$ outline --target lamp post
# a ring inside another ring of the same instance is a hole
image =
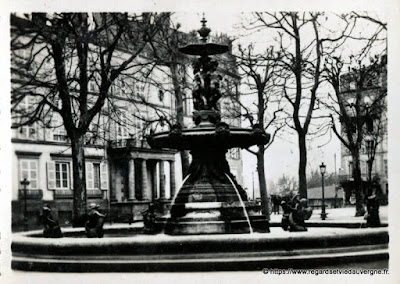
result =
[[[24,180],[20,182],[23,187],[24,191],[24,231],[27,231],[28,227],[27,218],[27,186],[31,183],[25,177]]]
[[[320,166],[320,170],[322,178],[322,200],[321,215],[321,219],[324,220],[325,220],[327,215],[325,209],[325,202],[324,185],[324,175],[326,171],[326,164],[325,166],[323,162]]]

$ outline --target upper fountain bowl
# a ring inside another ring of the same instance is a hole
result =
[[[198,43],[194,44],[190,44],[178,49],[183,53],[189,55],[194,55],[205,56],[221,54],[229,51],[229,49],[228,45],[212,43]]]

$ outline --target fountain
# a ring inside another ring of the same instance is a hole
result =
[[[188,175],[171,202],[169,215],[155,217],[155,222],[152,227],[153,234],[145,234],[139,224],[104,226],[104,238],[86,238],[84,228],[63,228],[63,238],[57,239],[44,238],[42,231],[33,231],[13,234],[12,247],[12,268],[17,270],[67,272],[168,271],[262,270],[264,268],[288,268],[301,267],[306,268],[327,266],[333,269],[335,264],[388,261],[388,233],[385,227],[361,229],[362,224],[341,222],[307,222],[308,231],[293,233],[282,230],[280,222],[270,223],[266,216],[252,213],[246,205],[246,194],[230,172],[225,156],[227,149],[238,147],[244,148],[268,143],[270,136],[257,126],[250,129],[231,127],[222,121],[217,102],[221,95],[219,89],[219,77],[215,73],[218,63],[209,57],[229,51],[226,45],[207,43],[207,37],[210,31],[205,25],[205,19],[199,33],[202,38],[202,43],[189,45],[179,49],[186,54],[200,56],[194,63],[195,83],[193,94],[195,111],[192,115],[196,126],[187,130],[178,125],[173,126],[169,132],[156,133],[149,137],[148,142],[152,147],[182,150],[190,150],[193,158]]]
[[[181,188],[173,199],[169,215],[156,218],[156,226],[167,234],[177,235],[190,234],[236,233],[269,232],[269,226],[266,216],[251,214],[243,202],[247,199],[245,192],[237,182],[231,173],[225,155],[228,149],[236,147],[246,148],[255,145],[262,145],[268,143],[270,137],[263,130],[256,126],[251,129],[232,127],[221,121],[221,116],[217,103],[221,96],[219,85],[220,76],[216,72],[219,63],[208,56],[225,53],[229,50],[227,45],[207,43],[207,38],[211,30],[205,26],[206,21],[203,17],[202,28],[198,31],[201,37],[201,43],[188,45],[179,49],[184,54],[199,56],[193,63],[195,85],[193,92],[194,109],[193,118],[196,126],[189,129],[182,129],[180,125],[173,126],[169,132],[164,132],[152,135],[147,139],[152,148],[166,148],[191,151],[192,159],[188,175]]]

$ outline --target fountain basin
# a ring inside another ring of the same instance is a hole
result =
[[[154,235],[146,235],[138,234],[138,227],[115,226],[105,229],[105,237],[101,239],[87,239],[84,235],[84,230],[71,228],[63,230],[65,237],[61,239],[47,239],[40,237],[41,231],[14,234],[12,245],[12,269],[35,271],[78,272],[116,272],[121,271],[132,272],[145,271],[149,272],[162,271],[185,271],[244,270],[259,270],[263,268],[316,267],[320,265],[351,262],[361,263],[388,259],[388,233],[386,227],[361,229],[337,228],[311,228],[306,232],[289,233],[279,228],[272,228],[270,234],[221,234],[217,235],[175,236],[162,234]],[[107,237],[107,234],[119,233],[120,237]]]

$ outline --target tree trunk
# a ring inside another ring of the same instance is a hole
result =
[[[363,203],[363,185],[361,176],[360,163],[359,153],[358,148],[355,148],[357,149],[352,151],[353,167],[353,171],[354,185],[356,193],[356,211],[355,215],[356,217],[365,215],[365,211]]]
[[[264,145],[259,145],[258,147],[259,149],[257,153],[257,168],[259,183],[261,202],[261,206],[262,214],[264,214],[269,221],[269,203],[268,194],[265,175],[264,158],[265,148],[264,150]]]
[[[367,163],[368,167],[368,177],[367,175],[368,183],[367,196],[371,196],[373,194],[372,181],[372,168],[374,160],[375,159],[371,157],[368,161]]]
[[[85,217],[87,212],[87,200],[85,168],[84,142],[84,136],[79,137],[71,138],[72,162],[73,172],[73,200],[72,223],[73,227],[84,226]]]
[[[307,157],[306,139],[306,135],[301,134],[303,133],[298,133],[299,149],[299,193],[301,198],[307,198],[307,179],[306,175]]]

